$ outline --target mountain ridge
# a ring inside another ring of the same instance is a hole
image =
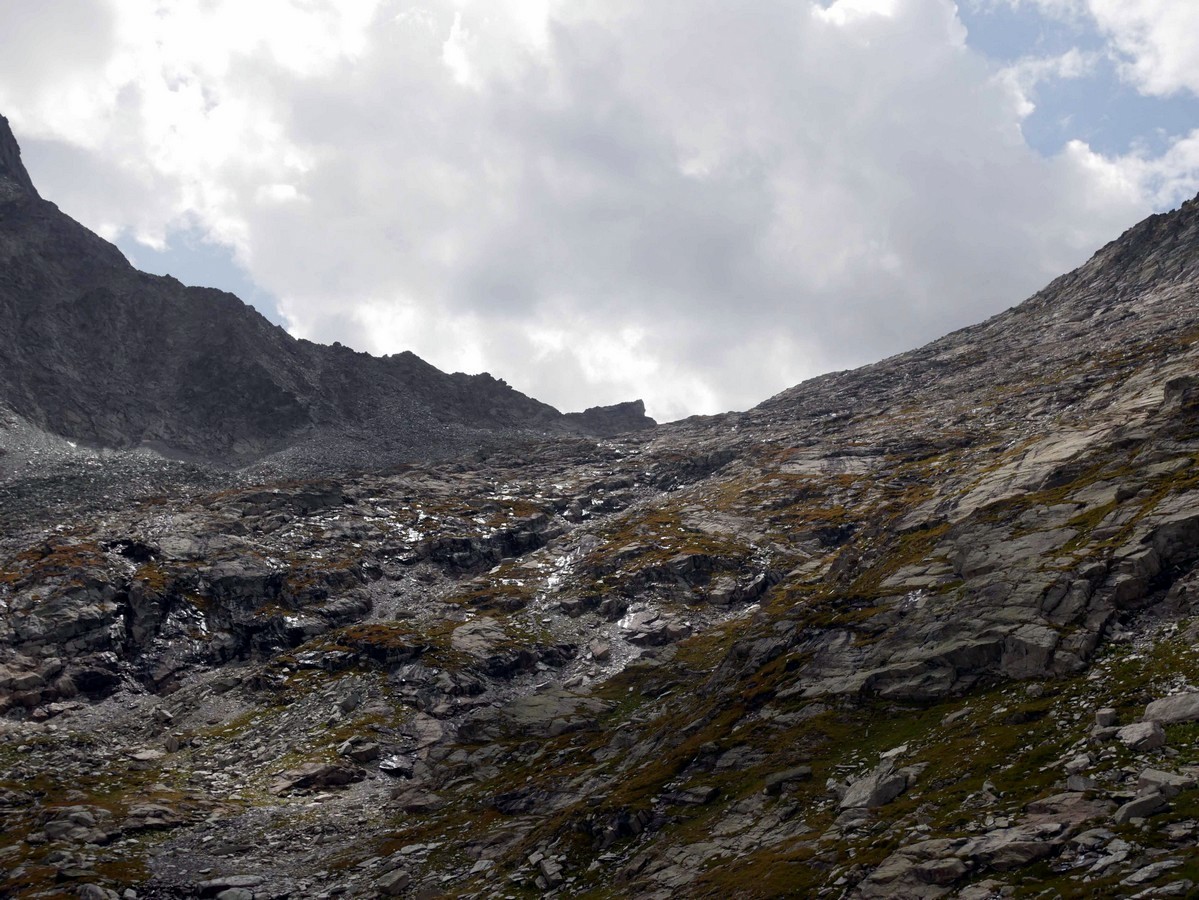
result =
[[[616,431],[653,425],[635,403],[567,416],[488,375],[445,374],[409,352],[381,358],[295,339],[230,294],[213,289],[185,287],[173,278],[136,272],[116,249],[40,199],[20,160],[20,151],[5,120],[0,129],[0,207],[0,327],[11,338],[0,352],[0,401],[34,424],[70,438],[108,447],[152,446],[194,458],[243,464],[295,446],[343,438],[347,430],[362,432],[357,449],[389,452],[394,461],[453,452],[506,430]],[[341,451],[341,465],[356,465],[353,445]]]
[[[36,189],[21,159],[19,146],[6,117],[0,115],[0,184],[7,180],[14,187],[34,196],[38,196]]]

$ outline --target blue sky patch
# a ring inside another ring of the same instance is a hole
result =
[[[171,275],[186,285],[212,287],[230,292],[255,308],[274,324],[285,325],[279,313],[277,299],[257,285],[236,262],[231,249],[205,240],[197,229],[185,229],[171,232],[167,235],[166,249],[160,251],[140,243],[126,232],[115,243],[136,268],[156,275]]]
[[[1168,97],[1145,96],[1119,76],[1118,61],[1112,58],[1102,34],[1086,19],[1065,20],[1042,14],[1031,3],[1015,7],[1005,4],[959,3],[959,16],[968,29],[967,44],[1000,68],[1026,58],[1052,58],[1074,49],[1096,57],[1091,72],[1079,78],[1048,78],[1037,85],[1030,96],[1037,108],[1022,125],[1028,145],[1047,157],[1056,154],[1071,140],[1081,140],[1105,156],[1123,155],[1137,150],[1154,156],[1166,150],[1172,140],[1199,127],[1199,97],[1184,91]]]

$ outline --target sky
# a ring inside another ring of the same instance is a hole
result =
[[[8,116],[40,194],[118,246],[138,268],[230,290],[296,336],[385,355],[410,350],[446,371],[488,372],[565,411],[641,398],[660,421],[751,406],[806,378],[900,353],[1016,304],[1151,212],[1173,208],[1199,191],[1199,2],[1172,0],[549,0],[24,0],[0,4],[0,113]]]

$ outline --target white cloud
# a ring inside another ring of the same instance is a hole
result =
[[[815,14],[818,18],[838,26],[854,25],[864,19],[876,16],[890,17],[895,14],[898,4],[897,0],[836,0],[825,7],[816,9]]]
[[[1072,142],[1067,152],[1098,182],[1127,197],[1147,197],[1155,208],[1167,208],[1176,204],[1179,198],[1194,195],[1199,185],[1199,128],[1175,140],[1163,154],[1155,156],[1138,149],[1124,156],[1113,159],[1103,158],[1081,142]]]
[[[1096,54],[1083,52],[1075,47],[1063,53],[1047,57],[1025,57],[1003,68],[998,76],[1018,100],[1018,110],[1021,117],[1027,117],[1035,111],[1034,97],[1037,86],[1044,82],[1081,78],[1094,72],[1097,61]]]
[[[1123,74],[1147,94],[1164,95],[1184,90],[1199,94],[1199,4],[1188,0],[1089,0],[1089,8],[1101,30],[1107,34],[1120,57]]]
[[[750,405],[804,377],[902,350],[1018,301],[1150,209],[1185,191],[1196,153],[1188,139],[1161,157],[1103,158],[1081,143],[1048,160],[1030,150],[1019,131],[1037,78],[1068,76],[1087,60],[1069,55],[998,76],[972,51],[950,0],[765,0],[748,8],[714,0],[539,0],[463,0],[239,3],[205,0],[144,6],[110,0],[103,40],[60,73],[34,58],[12,63],[0,17],[0,107],[31,142],[26,155],[44,193],[105,234],[127,229],[151,245],[183,224],[231,247],[258,283],[278,296],[295,334],[381,352],[413,351],[444,369],[488,370],[539,398],[569,410],[641,396],[659,418]],[[22,24],[54,38],[62,24],[34,18]]]
[[[976,7],[1033,7],[1048,16],[1062,21],[1092,24],[1108,42],[1107,51],[1116,62],[1123,78],[1147,95],[1167,95],[1180,91],[1199,92],[1199,4],[1190,0],[964,0]]]
[[[476,87],[479,85],[479,79],[472,66],[471,55],[473,41],[470,32],[463,27],[461,13],[457,12],[450,33],[442,47],[442,59],[453,74],[455,81],[461,85]]]

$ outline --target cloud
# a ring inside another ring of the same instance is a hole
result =
[[[1199,7],[1196,3],[1173,0],[1139,0],[1135,4],[1123,0],[1089,0],[1089,10],[1103,32],[1107,35],[1119,57],[1123,74],[1146,94],[1166,95],[1179,91],[1199,92]]]
[[[1194,38],[1199,32],[1199,4],[1173,0],[1022,0],[965,0],[974,7],[1031,7],[1056,20],[1079,24],[1088,24],[1098,31],[1107,44],[1107,51],[1117,64],[1122,77],[1146,95],[1164,96],[1183,91],[1199,94],[1199,42]]]
[[[89,120],[89,102],[95,97],[93,73],[103,67],[114,51],[116,18],[107,6],[84,0],[62,0],[54,3],[0,3],[0,88],[9,108],[7,115],[18,125],[30,128],[41,126],[58,134],[80,135],[79,119]]]
[[[1051,56],[1026,56],[1003,68],[999,75],[1014,96],[1018,97],[1018,112],[1022,118],[1032,114],[1036,107],[1033,99],[1037,86],[1045,82],[1055,82],[1066,79],[1078,79],[1093,74],[1097,61],[1097,54],[1084,52],[1075,47],[1065,52]]]
[[[102,49],[44,82],[36,59],[21,78],[0,79],[0,105],[34,141],[26,155],[42,192],[95,228],[137,234],[148,246],[183,228],[229,247],[256,282],[275,295],[294,334],[382,353],[410,349],[442,368],[490,372],[566,410],[642,396],[658,418],[749,406],[805,377],[903,350],[1017,302],[1145,213],[1182,195],[1195,168],[1190,139],[1158,157],[1105,158],[1079,143],[1048,159],[1029,149],[1020,130],[1037,78],[1068,76],[1087,60],[1072,56],[999,74],[971,48],[950,0],[765,0],[749,8],[712,0],[529,2],[493,0],[273,2],[248,7],[225,0],[161,3],[152,14],[112,0]],[[87,109],[60,116],[54,99],[81,96]]]

